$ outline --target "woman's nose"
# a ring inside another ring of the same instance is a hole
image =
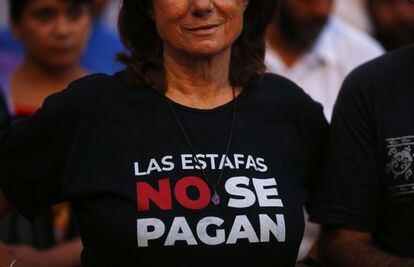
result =
[[[213,9],[213,1],[211,0],[193,0],[193,8],[192,6],[193,12],[194,14],[199,17],[203,17],[207,16],[212,13]]]

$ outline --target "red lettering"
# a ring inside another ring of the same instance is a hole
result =
[[[146,182],[139,182],[136,184],[137,194],[137,199],[138,211],[149,211],[150,200],[157,205],[160,209],[165,210],[171,210],[172,208],[171,191],[170,186],[170,182],[169,177],[165,179],[159,179],[159,189],[158,191]]]
[[[185,177],[178,181],[175,187],[175,196],[178,202],[183,206],[189,209],[198,210],[202,209],[209,205],[211,196],[211,192],[209,187],[204,180],[197,177],[188,176],[190,177]],[[190,199],[187,194],[187,190],[191,185],[197,188],[199,192],[199,198],[195,200]]]

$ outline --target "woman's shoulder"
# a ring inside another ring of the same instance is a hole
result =
[[[102,101],[105,99],[109,99],[118,93],[121,84],[118,78],[119,73],[112,75],[98,73],[85,76],[79,79],[72,81],[67,87],[67,88],[56,94],[52,95],[52,98],[61,98],[69,101],[73,100],[79,103],[92,103],[98,101]]]
[[[102,92],[106,90],[110,90],[113,89],[115,84],[119,83],[117,77],[119,73],[113,75],[109,75],[100,73],[95,73],[97,74],[92,74],[85,76],[70,83],[66,90],[72,91],[75,93],[82,95],[86,95],[91,93]]]
[[[76,80],[72,82],[63,90],[47,97],[43,105],[48,109],[57,112],[79,112],[104,108],[110,106],[118,97],[118,100],[120,83],[117,79],[117,74],[113,75],[99,74],[92,74]]]
[[[274,73],[266,73],[260,83],[262,87],[274,87],[272,88],[278,87],[282,87],[286,90],[296,90],[300,87],[292,81],[284,77]]]
[[[286,78],[276,74],[270,73],[266,73],[262,80],[256,85],[256,90],[259,96],[265,101],[269,103],[290,106],[295,105],[296,109],[304,105],[302,104],[315,105],[319,105],[315,101],[300,88],[297,84],[290,80]]]
[[[289,120],[293,120],[301,124],[301,127],[310,128],[318,127],[322,128],[326,128],[326,120],[323,113],[323,109],[322,105],[316,102],[297,85],[293,82],[277,74],[266,74],[263,78],[260,83],[255,86],[255,100],[256,105],[260,105],[261,114],[263,114],[263,109],[267,110],[266,114],[279,118],[283,118]]]

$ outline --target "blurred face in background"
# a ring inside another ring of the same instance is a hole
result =
[[[14,36],[23,43],[25,47],[26,58],[34,61],[39,64],[54,68],[66,67],[77,64],[83,52],[87,42],[89,34],[91,22],[91,12],[89,4],[82,4],[67,0],[30,0],[24,8],[18,21],[12,21],[11,25]]]
[[[326,23],[332,10],[333,0],[281,0],[279,12],[276,18],[279,30],[285,41],[305,49],[310,48],[315,42]]]
[[[110,1],[108,0],[93,0],[92,3],[92,12],[93,16],[99,17],[105,10],[108,5]]]
[[[393,50],[414,42],[414,5],[408,0],[369,0],[368,6],[377,39],[380,41],[386,50]]]

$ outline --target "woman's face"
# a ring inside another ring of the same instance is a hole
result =
[[[30,0],[22,12],[20,20],[16,22],[12,22],[12,29],[15,36],[24,44],[26,52],[26,56],[36,60],[38,63],[57,68],[71,66],[69,65],[77,64],[83,52],[87,42],[89,34],[91,22],[91,18],[90,7],[85,4],[76,4],[70,1],[58,0]]]
[[[248,0],[153,0],[153,9],[152,14],[156,24],[158,32],[164,43],[165,51],[179,52],[198,57],[209,57],[221,52],[230,47],[239,36],[243,28],[243,16],[248,4]]]

